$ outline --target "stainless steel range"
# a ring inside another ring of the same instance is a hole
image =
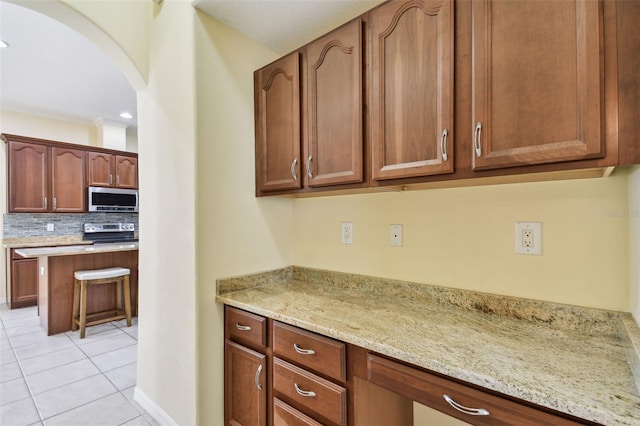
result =
[[[83,240],[89,240],[94,242],[96,244],[103,243],[135,242],[139,240],[135,236],[135,227],[134,223],[86,223],[84,226]]]

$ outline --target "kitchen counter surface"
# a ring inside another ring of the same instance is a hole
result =
[[[21,256],[27,258],[34,258],[44,256],[61,256],[85,254],[90,254],[121,251],[138,250],[138,242],[132,242],[130,243],[110,243],[90,245],[78,245],[62,246],[48,247],[28,248],[16,249],[16,253]]]
[[[640,396],[633,372],[638,370],[638,346],[640,331],[630,314],[491,295],[453,289],[293,267],[267,273],[218,281],[217,301],[371,350],[470,383],[581,418],[608,425],[640,425]]]
[[[62,245],[91,245],[93,241],[86,241],[82,239],[82,236],[55,236],[51,237],[34,237],[12,238],[7,238],[3,239],[3,244],[5,248],[14,248],[37,247],[64,246]]]

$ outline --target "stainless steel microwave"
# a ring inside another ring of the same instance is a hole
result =
[[[124,189],[100,187],[88,187],[88,212],[138,212],[138,190],[132,189]]]

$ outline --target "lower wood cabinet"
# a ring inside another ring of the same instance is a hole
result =
[[[511,425],[538,426],[592,424],[527,402],[518,400],[411,365],[373,353],[363,348],[342,342],[234,308],[225,306],[225,425],[314,426],[322,425],[379,426],[407,426],[413,424],[413,402],[415,401],[474,425]]]
[[[7,277],[11,280],[7,283],[7,301],[11,309],[37,305],[38,278],[37,263],[37,259],[27,259],[15,254],[15,250],[11,249],[10,277]]]
[[[225,425],[262,426],[267,425],[267,407],[266,356],[250,349],[227,340],[225,344]]]

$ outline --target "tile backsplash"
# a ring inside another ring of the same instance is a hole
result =
[[[3,215],[3,238],[19,238],[28,237],[82,235],[84,223],[126,222],[135,224],[135,230],[138,231],[138,214],[130,213],[98,213],[76,214],[42,214],[12,213]],[[51,223],[55,226],[53,231],[47,231],[47,224]]]

